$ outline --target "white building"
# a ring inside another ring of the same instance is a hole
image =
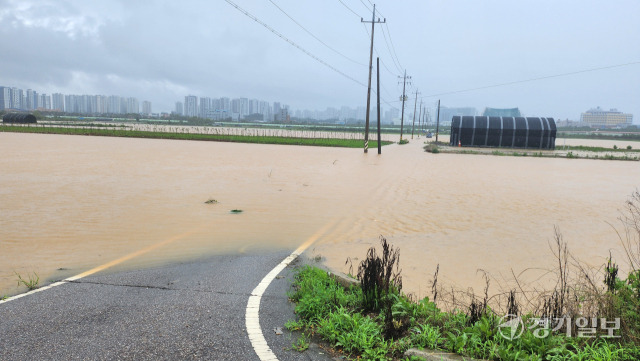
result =
[[[611,109],[607,111],[597,107],[581,114],[580,120],[591,127],[604,128],[623,128],[632,125],[633,115],[620,112],[616,109]]]

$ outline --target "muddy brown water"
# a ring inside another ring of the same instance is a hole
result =
[[[341,271],[350,271],[345,261],[350,256],[354,269],[381,234],[400,249],[405,291],[427,296],[435,266],[440,263],[439,281],[455,287],[481,289],[484,282],[478,270],[489,272],[496,281],[526,269],[552,267],[555,262],[548,246],[556,224],[577,258],[599,267],[610,251],[622,261],[619,241],[612,227],[629,195],[640,185],[640,165],[636,162],[424,153],[422,149],[424,138],[414,140],[409,144],[384,146],[382,156],[353,149],[185,141],[6,133],[0,135],[0,296],[25,291],[17,285],[16,273],[24,276],[36,272],[44,282],[68,277],[153,245],[160,245],[104,272],[165,264],[212,254],[254,252],[277,248],[294,248],[313,236],[319,238],[307,252],[311,257],[320,256],[328,266]],[[207,199],[216,199],[218,204],[204,204]],[[239,214],[229,213],[233,209],[244,210]]]

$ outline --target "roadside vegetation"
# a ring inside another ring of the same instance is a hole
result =
[[[550,272],[557,280],[551,290],[527,289],[514,275],[516,287],[489,297],[490,278],[486,277],[486,287],[480,296],[466,292],[446,292],[438,283],[438,266],[433,278],[431,296],[419,300],[403,292],[398,250],[381,237],[381,254],[373,246],[359,265],[356,277],[359,283],[348,288],[342,286],[324,270],[309,265],[299,269],[289,298],[296,303],[295,312],[300,319],[286,323],[287,329],[303,331],[301,338],[319,337],[336,351],[351,359],[378,360],[407,360],[403,353],[410,348],[441,350],[479,359],[524,361],[543,360],[640,360],[640,193],[635,192],[627,203],[625,213],[619,218],[624,229],[618,234],[627,258],[629,272],[623,277],[614,260],[609,257],[608,263],[598,270],[590,269],[578,262],[570,253],[557,228],[552,248],[558,267]]]
[[[360,148],[364,146],[362,139],[343,139],[326,137],[312,138],[277,136],[267,136],[253,135],[248,131],[246,135],[226,134],[207,134],[189,133],[176,127],[174,132],[158,131],[145,131],[125,129],[118,127],[94,127],[90,126],[80,127],[32,126],[0,125],[0,131],[5,132],[39,133],[48,134],[82,135],[142,138],[190,140],[229,142],[271,144],[300,145],[314,146]],[[377,141],[373,139],[368,145],[373,148],[377,146]],[[388,141],[383,141],[381,145],[387,145],[393,143]]]
[[[436,153],[469,154],[483,155],[506,156],[524,157],[529,156],[543,158],[595,159],[604,160],[613,160],[636,161],[640,161],[640,149],[634,149],[631,145],[621,148],[615,146],[612,148],[581,146],[566,146],[554,151],[543,151],[511,150],[507,148],[493,149],[489,148],[477,149],[479,148],[471,149],[455,147],[440,147],[431,143],[427,143],[423,148],[425,152]]]
[[[591,139],[614,140],[621,140],[640,141],[640,134],[637,130],[632,132],[626,131],[621,131],[620,133],[602,132],[558,132],[556,137],[557,139],[564,138]]]
[[[14,272],[18,278],[18,286],[24,285],[28,290],[33,290],[37,288],[38,288],[39,281],[39,277],[35,272],[31,275],[27,275],[29,276],[25,279],[19,274],[15,272]]]

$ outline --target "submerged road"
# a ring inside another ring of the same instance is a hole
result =
[[[0,304],[0,360],[260,360],[248,336],[245,321],[247,303],[252,292],[265,276],[291,253],[286,251],[259,254],[215,256],[202,260],[148,269],[101,275],[99,273],[40,292]],[[285,296],[291,285],[293,268],[289,265],[269,284],[260,301],[260,327],[268,346],[279,360],[331,360],[321,349],[314,348],[301,353],[289,349],[297,338],[284,328],[285,321],[295,318],[292,305]],[[284,333],[278,336],[273,330],[279,326]]]

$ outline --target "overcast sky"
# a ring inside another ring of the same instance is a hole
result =
[[[293,42],[352,79],[343,76],[288,43],[223,0],[143,1],[58,0],[54,1],[0,0],[0,84],[49,93],[122,95],[152,101],[154,112],[173,110],[175,102],[190,94],[213,97],[246,97],[289,104],[293,109],[323,109],[329,106],[365,106],[371,24],[363,25],[359,18],[372,19],[370,0],[232,0],[238,5]],[[634,123],[640,123],[640,4],[639,0],[593,1],[524,0],[514,1],[428,0],[418,1],[378,0],[376,7],[388,23],[375,27],[374,82],[375,87],[375,56],[381,56],[382,98],[395,107],[403,88],[397,78],[405,68],[413,83],[410,91],[419,90],[426,106],[432,107],[439,97],[445,106],[502,107],[519,107],[526,115],[578,119],[581,112],[596,106],[634,113]],[[445,93],[628,63],[636,64],[523,83],[450,94]],[[322,44],[283,13],[275,4],[330,48]]]

